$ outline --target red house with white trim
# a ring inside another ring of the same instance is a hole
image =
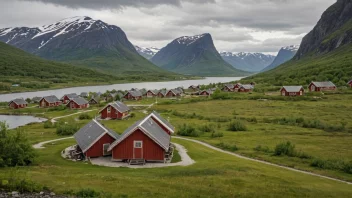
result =
[[[140,100],[142,99],[142,95],[141,91],[137,90],[131,90],[127,92],[123,97],[124,99],[131,100]]]
[[[128,106],[123,103],[119,101],[115,101],[117,102],[110,103],[107,105],[100,111],[99,112],[101,119],[123,119],[129,116],[129,114],[130,110]]]
[[[284,96],[302,96],[304,94],[304,90],[303,86],[283,86],[280,90],[281,95]]]
[[[169,90],[166,92],[165,97],[171,98],[174,97],[180,97],[181,95],[180,91],[175,89],[170,89],[172,90]]]
[[[89,104],[87,100],[83,98],[79,97],[78,98],[74,98],[68,103],[65,105],[71,109],[84,109],[89,107]]]
[[[73,135],[78,145],[84,154],[84,156],[88,158],[93,157],[97,157],[108,156],[112,154],[108,150],[109,146],[120,136],[110,129],[107,128],[97,121],[93,119],[93,120],[86,125]]]
[[[150,98],[157,97],[159,93],[159,90],[148,90],[144,95],[145,97]]]
[[[327,81],[323,82],[311,82],[308,87],[308,88],[311,92],[328,91],[335,91],[337,88],[335,84],[330,81]]]
[[[17,109],[26,108],[28,104],[23,98],[17,98],[19,99],[15,99],[9,102],[8,104],[9,108],[13,109]]]
[[[238,86],[238,90],[237,88],[234,89],[239,91],[237,92],[251,92],[254,88],[252,85],[248,84],[247,85],[243,84],[242,86],[242,84]]]
[[[63,104],[67,104],[68,103],[74,98],[78,98],[79,97],[76,93],[72,93],[70,94],[66,94],[59,100],[61,100]]]
[[[39,103],[39,107],[41,108],[52,107],[60,106],[62,103],[56,96],[52,95],[50,96],[46,96],[40,99]]]

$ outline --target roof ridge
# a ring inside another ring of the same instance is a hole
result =
[[[103,129],[106,131],[104,132],[108,132],[108,129],[102,125],[101,126],[101,122],[100,124],[96,119],[92,119],[95,123]]]

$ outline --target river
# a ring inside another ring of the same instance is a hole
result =
[[[44,118],[40,118],[32,116],[26,116],[8,115],[0,115],[0,121],[6,121],[6,122],[9,126],[10,129],[12,129],[16,128],[20,126],[23,126],[30,123],[39,122],[43,122],[47,120]]]
[[[212,83],[221,83],[239,80],[244,77],[205,77],[207,78],[196,80],[173,81],[159,82],[151,82],[133,83],[119,84],[96,86],[92,86],[76,87],[59,89],[42,91],[28,92],[17,93],[5,94],[0,95],[0,102],[10,101],[16,98],[26,98],[41,97],[51,95],[55,95],[59,98],[68,93],[75,93],[79,94],[82,92],[99,92],[104,93],[105,91],[114,89],[117,90],[128,90],[134,88],[143,89],[141,88],[152,89],[161,89],[163,88],[170,89],[178,87],[182,87],[187,88],[191,85],[204,85]]]

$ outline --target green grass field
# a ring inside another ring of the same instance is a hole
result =
[[[19,168],[20,174],[29,178],[39,184],[44,185],[58,193],[65,193],[76,192],[84,188],[89,188],[113,197],[283,197],[348,197],[352,197],[352,189],[350,185],[288,170],[242,159],[210,149],[199,144],[183,140],[175,139],[171,141],[183,145],[196,163],[186,167],[172,167],[152,169],[137,169],[100,167],[81,162],[72,162],[61,158],[60,153],[63,149],[75,143],[73,139],[46,144],[46,149],[38,150],[38,158],[33,166]],[[163,101],[149,109],[158,111],[177,128],[184,123],[199,126],[211,123],[215,126],[217,132],[223,132],[223,137],[211,138],[209,133],[203,133],[198,137],[191,137],[217,146],[221,143],[228,145],[237,145],[236,153],[324,175],[342,179],[352,181],[352,175],[342,171],[316,168],[309,165],[313,159],[302,159],[297,157],[279,156],[274,156],[270,153],[253,150],[258,146],[267,147],[272,151],[278,143],[289,141],[295,145],[296,149],[316,158],[347,161],[352,159],[352,153],[350,147],[352,140],[352,133],[349,133],[352,105],[349,101],[352,99],[350,94],[326,95],[323,100],[313,101],[278,101],[274,100],[262,101],[245,99],[253,93],[240,95],[240,99],[220,100],[202,99],[198,102],[190,102],[195,99],[183,99],[179,101]],[[316,119],[333,126],[346,122],[345,131],[335,132],[330,132],[320,129],[305,128],[297,125],[274,123],[266,123],[265,119],[301,117],[305,120]],[[55,128],[45,128],[42,122],[21,127],[28,135],[30,142],[34,144],[43,141],[63,137],[57,135]],[[104,125],[120,133],[136,121],[144,117],[143,109],[134,110],[135,116],[127,120],[117,121],[113,120],[103,121]],[[34,108],[21,110],[20,114],[31,112],[42,113],[43,117],[51,118],[71,114],[77,112],[72,110],[54,111]],[[248,131],[238,132],[228,132],[227,127],[230,122],[239,119],[247,126]],[[60,119],[60,121],[75,122],[81,127],[90,120],[78,120],[79,114]],[[11,172],[12,168],[0,168],[0,174],[5,176]],[[146,100],[136,104],[151,104],[153,100]],[[2,109],[0,113],[13,113],[12,110]],[[87,113],[93,118],[97,110]],[[176,153],[174,161],[180,160]],[[184,115],[193,115],[197,116],[190,118]],[[91,109],[100,109],[94,105]],[[255,116],[257,122],[252,121]],[[202,119],[197,115],[203,115]],[[179,112],[176,116],[174,111]],[[212,118],[222,118],[217,120]]]

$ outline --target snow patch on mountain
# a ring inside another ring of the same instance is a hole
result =
[[[292,45],[284,47],[281,49],[292,51],[298,51],[299,47],[301,46],[299,45]]]
[[[207,34],[200,34],[202,35],[188,36],[183,36],[176,39],[176,41],[180,44],[187,45],[187,46],[193,43],[199,39],[205,36]]]
[[[160,49],[156,47],[143,47],[135,46],[136,50],[139,52],[148,54],[153,56],[154,55],[158,52],[160,51]]]

